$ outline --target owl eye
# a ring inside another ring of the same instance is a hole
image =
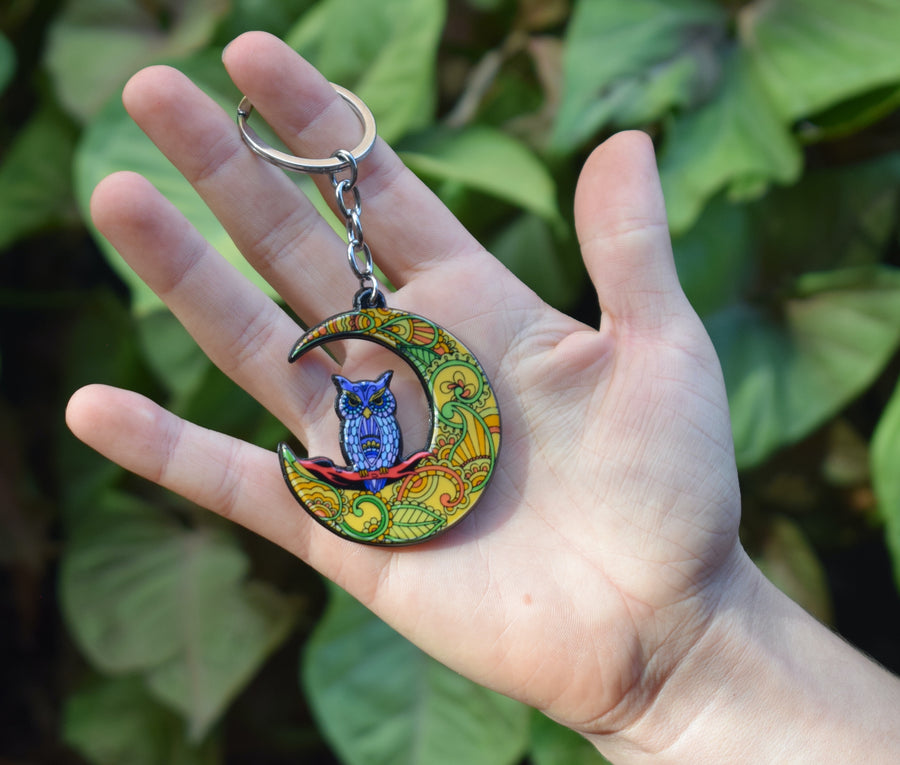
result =
[[[362,403],[360,397],[354,393],[348,391],[347,395],[347,399],[349,404],[354,407],[358,406]]]
[[[382,389],[370,397],[370,404],[373,406],[380,406],[383,402],[384,389]]]

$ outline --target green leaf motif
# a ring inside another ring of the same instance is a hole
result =
[[[351,89],[367,104],[375,116],[381,137],[392,143],[410,131],[424,127],[433,118],[436,56],[446,11],[444,0],[325,0],[313,7],[285,37],[286,42],[314,64],[328,79]]]
[[[717,85],[719,65],[714,51],[724,36],[726,18],[721,8],[708,0],[633,0],[617,3],[582,0],[575,6],[565,42],[563,99],[551,143],[559,152],[574,149],[610,122],[620,127],[638,125],[655,120],[677,107],[687,107],[703,99]]]
[[[871,448],[871,463],[872,481],[880,513],[885,525],[886,543],[892,560],[895,585],[900,591],[900,385],[899,383],[883,413],[873,436]]]
[[[673,120],[660,153],[659,164],[670,227],[674,235],[683,233],[696,221],[708,200],[719,191],[726,190],[731,199],[745,199],[757,196],[772,182],[787,184],[796,180],[801,171],[802,157],[798,146],[776,114],[768,97],[744,54],[737,50],[727,60],[723,80],[717,96],[697,110],[680,115]]]
[[[126,495],[112,493],[76,523],[62,563],[60,583],[63,607],[73,637],[94,666],[108,674],[141,673],[154,694],[187,720],[191,741],[200,741],[236,693],[251,678],[261,662],[288,633],[297,610],[291,601],[259,583],[246,583],[247,559],[231,538],[220,530],[185,528],[156,509]]]
[[[208,42],[227,9],[227,0],[163,0],[157,3],[143,3],[125,0],[70,0],[51,28],[48,43],[47,60],[60,100],[72,114],[85,121],[97,113],[110,96],[117,92],[129,77],[143,67],[166,59],[190,55]]]
[[[524,144],[501,132],[488,127],[475,126],[460,130],[451,130],[435,127],[403,142],[398,148],[398,152],[405,163],[415,172],[427,178],[458,183],[497,197],[511,204],[518,206],[552,222],[559,222],[560,216],[557,204],[555,183],[546,166]]]
[[[738,466],[745,468],[759,463],[779,448],[805,436],[848,403],[871,383],[900,344],[900,272],[887,268],[851,269],[803,276],[796,282],[794,295],[781,306],[781,322],[746,304],[733,305],[708,317],[706,324],[722,363],[729,399]]]
[[[191,746],[185,738],[183,720],[153,699],[140,679],[132,676],[98,681],[68,698],[64,708],[63,736],[67,744],[93,765],[207,765],[215,765],[219,762],[213,740],[198,747]]]
[[[551,720],[536,710],[533,714],[532,729],[532,742],[530,758],[533,765],[608,765],[608,760],[601,755],[592,744],[579,734]]]
[[[753,66],[782,119],[789,122],[812,114],[843,100],[873,89],[900,82],[900,5],[894,0],[866,0],[862,3],[843,0],[757,0],[741,8],[738,17],[738,29],[741,42],[750,55]]]
[[[328,607],[308,644],[303,664],[303,680],[308,698],[322,730],[343,762],[347,765],[509,765],[518,762],[527,747],[529,708],[474,684],[427,656],[344,592],[333,587]]]

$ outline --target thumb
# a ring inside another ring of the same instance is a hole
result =
[[[587,160],[580,176],[575,197],[575,223],[585,265],[596,289],[602,313],[619,330],[627,328],[641,332],[651,332],[662,328],[673,315],[680,314],[689,307],[679,284],[673,258],[664,205],[652,144],[646,133],[630,131],[613,135],[596,149]]]

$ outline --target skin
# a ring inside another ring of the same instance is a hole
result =
[[[74,434],[108,457],[275,542],[320,571],[437,659],[481,684],[526,702],[583,734],[617,762],[827,762],[858,745],[871,762],[900,748],[900,692],[897,681],[839,641],[766,583],[738,543],[740,499],[725,391],[715,350],[677,282],[652,146],[646,135],[632,131],[609,138],[587,160],[577,188],[574,216],[582,253],[603,313],[599,328],[583,325],[545,305],[488,254],[381,140],[359,167],[365,234],[379,265],[397,289],[389,304],[426,315],[459,336],[475,352],[491,378],[503,411],[504,443],[495,478],[475,512],[458,527],[430,543],[395,551],[355,545],[330,534],[301,512],[284,484],[275,453],[195,426],[132,392],[94,385],[74,393],[66,417]],[[319,351],[290,366],[284,358],[302,330],[281,308],[238,275],[143,177],[122,172],[104,179],[93,194],[92,213],[97,227],[172,310],[212,360],[293,431],[312,453],[323,453],[335,439],[331,374],[366,367],[371,343],[354,343],[338,350],[343,368]],[[307,325],[347,308],[356,285],[346,265],[346,246],[282,172],[249,152],[232,120],[176,70],[154,66],[135,75],[122,95],[130,115],[201,194],[246,257]],[[322,77],[283,43],[263,33],[248,33],[229,45],[223,59],[230,76],[294,154],[318,158],[359,140],[358,120]],[[440,603],[426,594],[440,589]]]

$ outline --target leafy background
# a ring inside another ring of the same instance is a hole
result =
[[[131,476],[76,443],[61,423],[66,398],[81,383],[100,381],[134,388],[203,424],[270,447],[284,430],[206,361],[181,329],[91,230],[85,211],[90,190],[102,176],[121,167],[143,171],[236,264],[240,256],[197,197],[129,121],[118,99],[122,84],[140,66],[165,60],[188,72],[230,111],[238,99],[218,64],[222,46],[244,29],[270,29],[370,103],[383,134],[495,255],[552,303],[591,323],[599,320],[574,240],[570,210],[577,173],[591,147],[617,129],[638,127],[655,139],[680,276],[714,340],[725,370],[744,495],[743,541],[768,576],[811,611],[895,671],[900,669],[900,119],[900,3],[893,0],[323,0],[9,0],[0,9],[0,545],[0,760],[18,763],[346,763],[589,765],[603,760],[578,737],[523,706],[475,686],[427,657],[310,570],[271,545]]]

